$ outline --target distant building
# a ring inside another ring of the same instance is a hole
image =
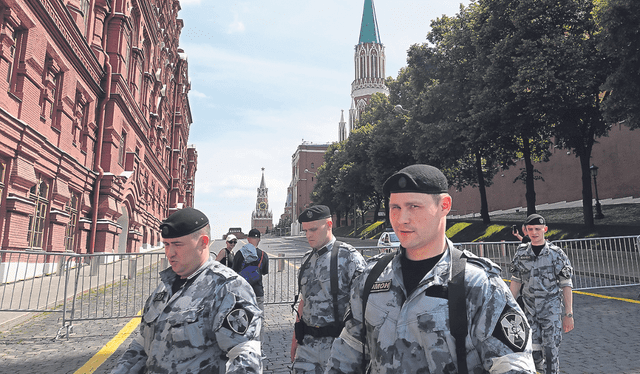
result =
[[[269,210],[268,193],[268,188],[266,188],[264,173],[264,168],[262,168],[262,176],[260,186],[257,190],[256,209],[252,212],[251,227],[259,230],[262,234],[270,232],[273,230],[273,215],[271,210]]]
[[[179,43],[183,22],[178,18],[179,2],[125,1],[50,1],[0,0],[2,27],[0,33],[0,117],[0,242],[3,250],[28,250],[48,252],[135,252],[160,242],[159,223],[176,209],[193,205],[198,152],[187,142],[192,121],[188,95],[190,89],[187,58]]]
[[[230,229],[229,227],[228,233],[223,235],[222,239],[226,241],[227,236],[232,234],[238,239],[246,239],[246,234],[241,231],[243,230],[239,227],[233,228],[235,227],[231,227]]]
[[[389,90],[385,83],[385,77],[386,59],[384,45],[381,43],[373,0],[365,0],[358,44],[355,47],[354,57],[355,73],[355,78],[351,86],[351,107],[349,111],[349,121],[347,130],[347,124],[344,119],[344,112],[341,113],[341,119],[339,123],[339,141],[345,140],[354,129],[361,114],[369,103],[371,96],[375,93],[383,93],[389,96]]]
[[[291,191],[291,235],[298,235],[300,231],[300,225],[297,218],[302,211],[312,205],[311,198],[311,194],[317,180],[316,178],[317,168],[324,163],[324,155],[330,144],[315,144],[303,141],[298,147],[292,158],[292,179],[290,187]]]

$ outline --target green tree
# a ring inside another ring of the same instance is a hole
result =
[[[488,113],[501,120],[502,128],[508,132],[507,126],[512,126],[522,141],[522,151],[526,161],[527,152],[537,149],[541,151],[543,147],[527,147],[527,143],[544,144],[539,142],[556,137],[557,145],[571,149],[580,159],[582,171],[584,219],[588,227],[593,225],[589,160],[595,139],[606,134],[608,129],[599,114],[598,87],[604,82],[602,78],[608,69],[604,57],[598,50],[592,13],[592,0],[479,0],[480,29],[478,41],[482,54],[491,62],[483,74],[486,85],[485,95],[477,96],[476,106],[478,113]],[[526,162],[527,199],[528,213],[534,211],[535,197],[533,190],[534,171],[532,165]]]
[[[412,126],[412,137],[415,141],[414,155],[419,162],[428,163],[439,167],[445,172],[451,185],[459,189],[467,186],[478,187],[481,201],[481,215],[485,224],[490,222],[486,188],[490,184],[497,170],[497,160],[500,153],[496,140],[499,136],[494,130],[494,124],[482,121],[472,116],[472,97],[482,86],[478,73],[479,65],[482,61],[477,58],[474,25],[474,6],[466,8],[461,6],[459,13],[454,17],[444,16],[432,22],[432,30],[427,37],[431,44],[413,45],[408,52],[408,64],[416,74],[415,83],[421,85],[420,93],[417,97]]]
[[[595,12],[598,21],[599,47],[607,56],[611,63],[612,70],[601,88],[606,92],[602,105],[604,116],[608,123],[623,122],[632,129],[640,127],[640,74],[640,1],[634,0],[595,0],[596,7]]]

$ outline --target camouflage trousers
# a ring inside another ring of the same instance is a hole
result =
[[[559,347],[562,340],[562,314],[559,312],[543,317],[532,316],[526,313],[532,332],[532,339],[533,357],[536,368],[539,373],[554,374],[559,373]]]
[[[329,337],[315,338],[308,335],[304,337],[302,345],[298,345],[297,348],[294,363],[292,367],[292,373],[297,374],[323,374],[327,365],[330,354],[332,343],[334,338]]]

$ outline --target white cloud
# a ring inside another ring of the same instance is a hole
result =
[[[234,21],[230,24],[229,24],[227,28],[227,32],[228,34],[241,33],[245,31],[245,27],[243,23],[238,19],[238,15],[234,13]]]

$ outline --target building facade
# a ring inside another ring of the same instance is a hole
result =
[[[162,219],[177,209],[193,205],[197,156],[195,148],[187,144],[192,121],[188,97],[189,85],[187,57],[178,45],[183,23],[178,17],[179,3],[150,0],[116,1],[90,0],[36,1],[0,0],[1,21],[0,40],[0,239],[1,249],[83,253],[104,252],[136,252],[160,242],[159,225]]]
[[[256,209],[252,212],[251,227],[259,230],[263,234],[272,232],[273,228],[273,212],[269,209],[268,194],[268,188],[266,187],[264,175],[264,168],[262,168],[262,176],[260,186],[257,190]]]
[[[351,85],[351,107],[349,111],[349,118],[348,129],[342,112],[339,127],[339,141],[345,140],[351,131],[353,131],[360,116],[364,109],[369,103],[371,96],[375,93],[383,93],[389,96],[389,90],[385,83],[385,76],[386,61],[384,45],[381,43],[373,0],[365,0],[358,44],[355,47],[354,57],[355,73],[355,78]]]
[[[290,187],[291,193],[291,235],[298,235],[301,230],[301,225],[298,221],[298,216],[307,208],[312,205],[311,194],[317,181],[316,178],[317,169],[324,163],[324,155],[330,144],[314,144],[310,142],[303,142],[292,156],[292,179]]]

